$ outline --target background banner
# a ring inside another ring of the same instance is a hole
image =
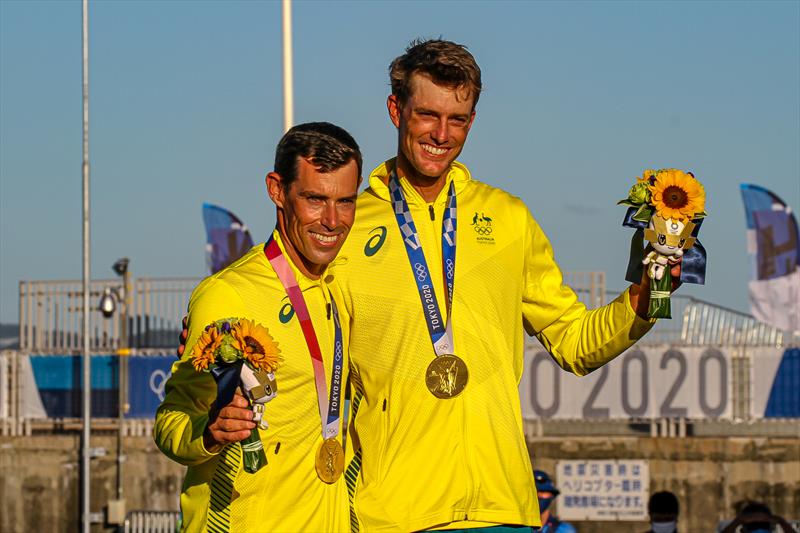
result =
[[[80,418],[82,414],[82,378],[81,355],[20,355],[21,412],[23,418],[31,419],[50,418]],[[154,418],[157,407],[163,399],[165,383],[170,374],[171,366],[176,360],[175,355],[153,356],[135,356],[128,356],[128,402],[130,407],[126,418]],[[116,418],[118,414],[119,359],[117,355],[93,355],[91,363],[92,401],[92,416],[100,418]]]
[[[524,356],[524,371],[519,387],[523,418],[530,419],[642,419],[654,418],[731,419],[733,410],[733,353],[739,353],[741,348],[662,345],[646,345],[630,349],[605,366],[582,378],[562,370],[544,350],[529,345]],[[78,418],[82,416],[81,357],[73,355],[32,355],[18,354],[20,414],[25,419],[58,418]],[[749,359],[746,389],[749,396],[749,418],[800,418],[800,348],[764,348],[747,348]],[[170,355],[128,356],[128,418],[152,418],[164,395],[164,388],[176,358]],[[92,359],[92,413],[94,417],[114,418],[118,417],[118,359],[116,355],[94,355]],[[8,390],[3,386],[0,391],[0,417],[6,416],[11,400]],[[8,378],[12,368],[10,355],[0,356],[0,378]]]
[[[528,349],[525,354],[524,373],[519,386],[523,418],[570,419],[613,419],[673,417],[723,419],[732,417],[731,375],[732,364],[729,351],[712,347],[658,345],[654,346],[633,347],[608,364],[582,378],[562,370],[544,350]]]
[[[23,401],[23,418],[80,418],[82,414],[82,357],[77,355],[33,355],[21,357],[21,366],[23,373],[22,384],[24,388]],[[96,355],[91,357],[92,417],[111,418],[117,417],[118,394],[117,390],[118,376],[117,356],[107,355]],[[25,361],[29,359],[34,383],[28,383]],[[40,403],[45,412],[40,412],[36,400],[37,389]]]
[[[800,348],[791,348],[786,350],[770,348],[754,348],[752,351],[754,363],[751,368],[752,398],[752,417],[757,418],[769,418],[800,417]]]
[[[163,399],[165,383],[171,374],[171,365],[178,360],[174,355],[166,356],[129,356],[128,375],[128,394],[130,409],[127,415],[128,418],[154,418],[156,410]]]

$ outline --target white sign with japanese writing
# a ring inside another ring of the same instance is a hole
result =
[[[629,521],[647,521],[647,503],[649,495],[649,464],[644,460],[570,460],[557,462],[556,471],[556,485],[561,492],[557,501],[559,518],[566,520]]]

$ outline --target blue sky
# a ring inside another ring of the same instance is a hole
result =
[[[680,292],[740,310],[747,310],[746,284],[749,276],[739,182],[754,182],[770,189],[800,210],[800,2],[298,2],[294,3],[295,121],[327,120],[347,128],[361,144],[367,168],[394,154],[397,138],[386,113],[387,65],[413,37],[442,37],[468,45],[483,69],[484,90],[475,123],[461,158],[477,178],[521,196],[550,237],[562,270],[605,270],[609,287],[622,289],[630,233],[620,225],[624,209],[615,205],[644,168],[676,167],[691,171],[706,185],[709,216],[700,235],[710,255],[708,282],[705,287],[685,286]],[[201,276],[206,272],[201,206],[205,200],[231,208],[261,241],[274,225],[274,210],[265,193],[263,177],[271,169],[274,147],[282,133],[280,3],[261,1],[90,1],[90,85],[93,278],[111,278],[114,259],[128,255],[134,277]],[[17,322],[17,285],[20,279],[80,279],[81,266],[81,2],[1,0],[0,5],[0,322]]]

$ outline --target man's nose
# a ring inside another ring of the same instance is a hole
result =
[[[320,222],[324,226],[328,229],[335,229],[338,225],[338,220],[339,218],[335,203],[333,202],[326,202],[323,210]]]
[[[431,134],[433,140],[440,144],[446,143],[449,139],[449,135],[448,124],[446,118],[442,118],[442,119],[438,121],[436,126],[434,130]]]

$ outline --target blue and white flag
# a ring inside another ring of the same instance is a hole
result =
[[[203,207],[203,215],[207,236],[206,252],[208,265],[212,274],[227,266],[242,256],[254,245],[248,229],[233,213],[221,207],[204,202]]]
[[[741,191],[746,212],[747,230],[747,244],[751,267],[751,279],[749,283],[749,293],[751,312],[755,318],[778,328],[795,333],[800,332],[800,245],[797,221],[790,207],[769,190],[750,184],[741,184]]]

